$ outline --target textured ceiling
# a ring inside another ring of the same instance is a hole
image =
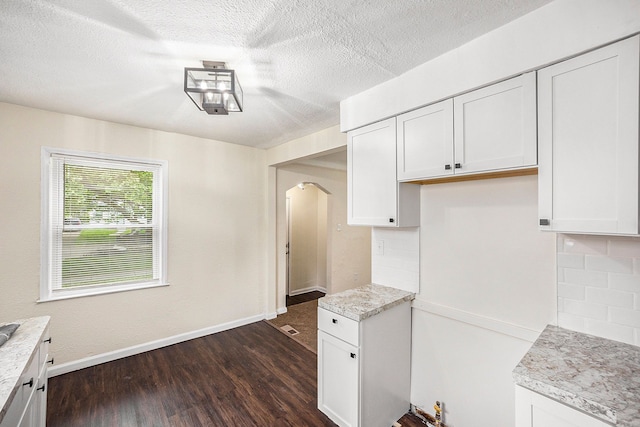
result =
[[[540,0],[172,0],[2,0],[0,7],[0,101],[246,145],[267,148],[339,123],[339,101],[389,79],[535,9],[550,1]],[[183,92],[183,67],[200,67],[202,59],[227,62],[230,68],[236,69],[245,93],[245,112],[221,116],[210,116],[198,110]]]

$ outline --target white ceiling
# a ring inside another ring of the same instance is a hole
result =
[[[0,7],[0,101],[246,145],[267,148],[339,124],[339,101],[402,73],[545,4],[551,0],[155,0],[2,0]],[[224,61],[237,72],[244,91],[245,112],[221,116],[210,116],[196,108],[183,91],[183,67],[200,67],[203,60]]]

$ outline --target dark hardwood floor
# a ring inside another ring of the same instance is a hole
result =
[[[316,291],[309,292],[293,296],[286,295],[286,305],[287,307],[298,304],[318,299],[325,296],[324,292]]]
[[[234,427],[267,426],[336,426],[317,407],[317,392],[316,355],[265,322],[257,322],[252,324],[55,377],[49,379],[47,418],[47,427],[84,427],[182,427],[215,426]],[[399,421],[403,427],[424,426],[417,418],[406,415]]]
[[[335,426],[316,406],[316,355],[264,322],[249,325],[51,378],[49,382],[47,423],[48,427],[147,426]]]

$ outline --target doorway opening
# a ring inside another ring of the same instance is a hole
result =
[[[320,185],[314,182],[301,182],[286,191],[286,307],[293,305],[314,300],[324,296],[327,291],[328,264],[327,255],[328,247],[329,199],[330,193]]]

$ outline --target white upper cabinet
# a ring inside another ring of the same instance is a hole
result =
[[[639,154],[638,150],[640,57],[640,37],[637,36],[545,68],[538,72],[539,107],[539,212],[541,229],[562,232],[617,234],[638,234],[638,200]]]
[[[536,110],[536,73],[532,72],[486,87],[398,116],[397,142],[398,148],[398,179],[408,181],[475,173],[489,172],[528,167],[537,165]]]
[[[408,180],[453,174],[453,119],[453,98],[400,115],[397,119],[397,174],[398,180]],[[445,169],[446,164],[450,165],[449,169]]]
[[[414,184],[402,184],[397,182],[396,171],[396,118],[391,118],[386,120],[349,132],[347,148],[348,184],[348,225],[359,225],[395,227],[419,226],[419,186]]]
[[[455,136],[454,153],[454,164],[455,174],[480,172],[533,166],[537,164],[536,111],[536,79],[534,71],[509,80],[476,90],[454,98],[454,132]]]

